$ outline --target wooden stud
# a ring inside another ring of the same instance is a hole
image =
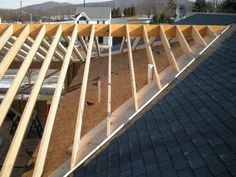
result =
[[[29,33],[29,25],[26,25],[18,38],[14,44],[8,52],[4,57],[1,62],[0,65],[0,81],[1,79],[9,67],[11,63],[14,59],[17,53],[20,49],[22,45],[27,37]]]
[[[43,47],[45,47],[48,51],[50,47],[50,46],[49,42],[45,39],[43,39],[42,43]],[[54,54],[58,59],[62,61],[64,57],[56,50]]]
[[[192,36],[194,40],[196,43],[206,47],[207,45],[207,44],[204,40],[201,35],[198,31],[194,25],[192,27]]]
[[[135,76],[134,67],[133,60],[132,51],[130,37],[129,32],[129,28],[127,24],[126,27],[126,36],[127,40],[128,52],[129,62],[130,68],[131,82],[131,86],[132,94],[134,101],[135,111],[137,111],[139,109],[138,102],[137,94],[136,89],[136,85]]]
[[[95,37],[94,41],[95,39],[95,44],[97,52],[97,54],[100,58],[100,49],[99,44],[98,37]]]
[[[52,131],[56,116],[57,110],[59,103],[63,86],[63,85],[70,62],[70,58],[72,54],[73,50],[73,48],[77,35],[77,26],[75,25],[70,42],[68,47],[67,52],[63,61],[63,65],[58,79],[57,86],[54,93],[51,104],[44,131],[43,136],[41,140],[40,146],[37,158],[35,165],[35,168],[33,173],[33,177],[41,177],[43,170],[46,157]]]
[[[0,106],[0,113],[1,111],[0,118],[0,126],[1,126],[5,118],[17,92],[20,86],[29,67],[40,44],[45,34],[45,24],[40,31],[34,43],[29,51],[27,56],[23,62],[22,65],[16,75],[12,84],[8,90]]]
[[[111,124],[112,110],[112,106],[111,87],[112,82],[111,81],[111,77],[112,61],[112,38],[111,33],[112,33],[111,29],[111,25],[109,25],[109,33],[108,42],[109,48],[108,65],[108,90],[107,94],[108,92],[107,103],[107,135],[108,137],[111,133]]]
[[[149,39],[145,26],[143,26],[143,36],[146,50],[148,59],[149,60],[149,64],[152,64],[153,65],[154,73],[154,80],[158,88],[161,89],[162,87],[159,75],[157,69],[156,65],[152,51],[152,50]]]
[[[85,54],[87,54],[88,50],[86,43],[83,37],[84,36],[79,36],[79,39],[82,46],[84,50]]]
[[[83,61],[84,61],[84,59],[82,55],[79,50],[78,50],[76,46],[73,46],[73,50],[76,56]],[[66,41],[67,39],[68,44],[71,39],[71,37],[69,36],[65,36]]]
[[[161,41],[163,45],[164,49],[168,59],[169,59],[170,64],[178,73],[180,70],[178,66],[174,55],[170,45],[168,41],[167,36],[166,37],[165,32],[161,24],[160,26],[160,33]]]
[[[122,41],[120,48],[120,53],[123,52],[124,47],[125,43],[126,37],[124,37],[123,36]]]
[[[90,65],[92,49],[93,48],[93,44],[95,33],[95,25],[92,25],[91,31],[89,44],[88,48],[88,52],[86,58],[86,62],[85,64],[83,78],[82,83],[78,109],[76,125],[75,130],[74,140],[73,145],[71,161],[71,168],[72,168],[76,165],[77,161],[77,155],[79,147],[81,135],[82,123],[83,116],[85,103],[86,94],[88,78]]]
[[[141,37],[137,37],[134,42],[132,46],[132,50],[136,50],[141,39]]]
[[[193,56],[192,51],[187,42],[183,34],[178,25],[176,25],[176,37],[178,41],[179,42],[181,47],[184,52],[188,54],[192,57]]]
[[[210,26],[207,26],[207,34],[212,36],[217,37],[217,35],[212,29]]]
[[[13,24],[9,25],[5,32],[3,34],[0,38],[0,51],[2,48],[12,35],[13,33],[13,25],[11,25]]]
[[[49,50],[45,60],[39,72],[38,77],[33,88],[22,115],[16,131],[13,139],[8,152],[1,171],[0,176],[8,177],[10,176],[18,153],[23,139],[34,108],[39,92],[44,80],[44,78],[46,74],[48,69],[55,50],[58,42],[62,33],[62,28],[60,24]]]

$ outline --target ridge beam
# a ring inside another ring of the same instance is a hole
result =
[[[20,49],[27,37],[28,37],[29,33],[29,25],[26,25],[20,34],[16,41],[6,55],[5,55],[0,64],[0,80],[1,80],[3,76],[9,67],[11,63],[14,59],[16,55]]]
[[[136,83],[135,78],[135,74],[133,60],[132,51],[130,38],[129,29],[128,25],[126,25],[126,36],[127,40],[128,54],[129,60],[130,70],[131,82],[131,86],[132,94],[134,101],[135,110],[136,112],[139,108],[137,94]]]
[[[186,53],[193,58],[193,54],[191,49],[188,44],[183,34],[178,25],[176,25],[176,37],[178,41],[179,42],[181,47],[185,53]]]
[[[77,161],[77,155],[79,148],[81,136],[82,122],[84,111],[86,94],[88,79],[90,66],[91,60],[91,55],[93,47],[93,43],[95,34],[95,25],[92,25],[91,30],[90,39],[88,48],[88,52],[86,58],[85,64],[83,77],[80,94],[78,110],[76,121],[75,133],[74,137],[72,153],[71,162],[70,167],[72,168],[76,165]]]
[[[203,39],[201,35],[194,25],[192,27],[192,36],[194,40],[196,43],[205,47],[207,46],[207,44],[204,39]]]
[[[144,24],[143,29],[143,36],[145,45],[148,58],[149,62],[149,64],[152,64],[154,68],[154,79],[156,84],[159,89],[163,88],[162,87],[159,75],[157,69],[153,54],[151,46],[148,35]]]
[[[180,71],[179,66],[178,66],[174,55],[170,45],[169,43],[163,27],[164,26],[160,25],[160,33],[161,43],[162,43],[166,54],[170,64],[178,73]]]

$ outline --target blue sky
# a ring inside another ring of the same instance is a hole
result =
[[[26,6],[35,4],[39,4],[45,2],[51,1],[60,2],[67,2],[75,4],[82,4],[83,2],[83,0],[22,0],[23,2],[23,6]],[[0,8],[9,9],[15,9],[20,7],[20,0],[0,0]],[[107,1],[109,0],[86,0],[86,2],[98,2]]]

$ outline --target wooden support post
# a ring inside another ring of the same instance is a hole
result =
[[[176,37],[178,41],[179,42],[181,47],[184,52],[188,54],[192,57],[193,56],[192,51],[187,42],[183,34],[178,25],[176,25]]]
[[[192,27],[192,36],[194,40],[196,43],[206,47],[207,45],[207,44],[204,39],[203,39],[201,35],[198,31],[194,25]]]
[[[99,79],[97,83],[97,102],[100,103],[101,101],[101,80]]]
[[[132,50],[136,50],[141,39],[141,37],[137,37],[134,42],[132,46]]]
[[[144,24],[143,27],[143,36],[146,50],[149,63],[150,64],[152,64],[154,68],[153,67],[154,71],[154,80],[158,88],[160,89],[162,88],[160,79],[157,69],[156,65],[152,51],[152,50],[149,39],[145,26]]]
[[[29,25],[26,25],[18,38],[14,44],[8,52],[4,57],[1,62],[0,65],[0,80],[1,80],[3,76],[9,67],[11,63],[14,59],[17,53],[20,49],[25,40],[29,34]]]
[[[62,28],[60,24],[49,50],[45,60],[39,72],[38,77],[33,88],[22,115],[15,134],[11,144],[5,160],[1,171],[0,176],[8,177],[10,176],[18,153],[23,139],[29,122],[35,105],[37,100],[38,95],[48,69],[55,50],[58,42],[62,33]]]
[[[34,43],[30,49],[28,54],[24,61],[23,62],[12,84],[8,90],[0,106],[0,113],[1,111],[0,118],[0,126],[1,126],[5,118],[17,92],[22,82],[27,71],[30,66],[36,52],[45,34],[45,24],[41,29]]]
[[[52,99],[51,105],[47,119],[42,139],[41,140],[40,146],[36,162],[35,167],[33,174],[33,177],[41,177],[42,174],[47,153],[51,135],[56,116],[57,110],[59,103],[63,86],[63,85],[68,67],[69,67],[70,59],[71,56],[73,51],[73,47],[77,36],[77,25],[75,25],[69,45],[67,49],[67,52],[63,61],[63,65],[57,82],[57,86]]]
[[[99,44],[98,37],[95,37],[95,44],[97,52],[97,54],[100,58],[100,49]]]
[[[13,33],[13,25],[11,25],[13,24],[9,25],[5,32],[3,34],[0,38],[0,51],[2,48],[11,36]]]
[[[172,51],[171,47],[169,43],[163,27],[162,26],[161,24],[160,27],[160,33],[161,41],[162,43],[166,54],[171,66],[178,72],[180,71],[179,67],[178,66],[174,55]]]
[[[217,37],[217,35],[212,29],[210,26],[207,26],[207,34],[211,36]]]
[[[108,65],[108,92],[107,109],[107,135],[108,137],[111,133],[111,124],[112,112],[111,108],[112,104],[111,95],[112,91],[111,93],[111,77],[112,61],[112,37],[111,33],[112,33],[111,25],[109,25],[109,31],[108,44],[109,48]]]
[[[79,147],[81,135],[82,123],[83,116],[85,103],[86,94],[89,71],[91,59],[91,55],[92,51],[94,38],[95,34],[95,27],[93,24],[91,30],[89,45],[88,48],[88,52],[86,58],[86,62],[85,64],[83,78],[82,83],[78,109],[77,118],[76,122],[74,139],[72,152],[71,163],[71,168],[72,168],[76,165],[77,161],[77,155]]]
[[[123,52],[124,47],[126,38],[127,37],[123,37],[122,42],[120,48],[120,53]]]
[[[139,109],[138,102],[137,94],[136,89],[136,85],[135,76],[134,67],[133,60],[132,51],[130,38],[129,29],[128,25],[126,25],[126,35],[128,48],[128,52],[129,62],[130,68],[131,82],[131,86],[132,94],[134,101],[135,111],[137,111]]]
[[[79,39],[83,49],[84,49],[85,54],[89,53],[88,52],[88,49],[85,41],[83,37],[84,36],[79,36]]]

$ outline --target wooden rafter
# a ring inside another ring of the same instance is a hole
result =
[[[78,109],[76,125],[75,129],[75,133],[74,138],[73,147],[71,161],[71,169],[77,162],[77,154],[78,152],[81,135],[82,124],[82,120],[84,111],[85,101],[87,86],[89,71],[91,59],[91,56],[93,44],[95,33],[95,27],[96,26],[92,25],[91,30],[90,39],[88,48],[88,52],[86,57],[86,61],[84,71],[82,83]]]
[[[11,144],[5,160],[3,166],[1,170],[0,176],[8,177],[10,176],[18,153],[25,133],[33,110],[38,96],[39,92],[44,80],[44,78],[46,74],[48,69],[54,52],[56,48],[58,42],[62,33],[62,28],[60,24],[49,50],[45,60],[41,68],[37,79],[29,98],[27,102],[19,123],[15,134]]]
[[[192,26],[192,36],[195,42],[203,46],[207,46],[207,44],[203,38],[202,37],[198,30],[197,30],[195,26]]]
[[[131,82],[131,86],[132,94],[134,102],[135,110],[137,111],[139,107],[138,102],[137,92],[136,85],[135,77],[134,66],[133,61],[132,50],[129,31],[128,25],[126,25],[126,35],[127,41],[128,51],[129,63],[130,67],[128,68],[130,68]]]
[[[0,64],[0,81],[1,79],[7,70],[11,63],[14,59],[17,53],[20,49],[26,38],[28,37],[29,33],[29,25],[26,25],[22,31],[20,35],[17,39],[13,46],[11,48],[6,55],[2,60]]]
[[[9,25],[5,32],[3,34],[0,38],[0,51],[2,48],[11,36],[12,36],[13,32],[13,25]]]

